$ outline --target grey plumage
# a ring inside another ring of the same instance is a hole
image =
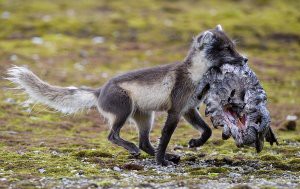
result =
[[[276,138],[270,126],[270,121],[271,121],[269,112],[266,107],[267,97],[254,72],[249,67],[247,64],[240,66],[234,66],[226,64],[219,68],[210,70],[205,74],[204,78],[199,86],[199,92],[205,86],[209,84],[210,88],[205,98],[204,102],[206,105],[206,115],[212,116],[211,117],[212,122],[215,127],[219,126],[223,126],[223,138],[226,139],[232,135],[238,146],[247,145],[251,145],[255,146],[258,152],[262,150],[263,146],[263,141],[265,137],[272,145],[273,142],[278,143]]]

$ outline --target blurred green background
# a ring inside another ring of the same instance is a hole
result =
[[[144,0],[137,1],[91,0],[0,0],[0,73],[4,78],[7,69],[12,65],[25,65],[42,78],[52,84],[64,86],[83,86],[98,87],[114,75],[134,69],[164,64],[183,60],[187,53],[192,37],[205,30],[220,24],[230,37],[237,41],[239,51],[248,56],[250,66],[257,74],[268,95],[268,104],[272,117],[272,127],[276,128],[283,146],[274,148],[267,147],[260,160],[263,162],[274,161],[281,165],[291,161],[290,167],[276,168],[278,177],[287,171],[299,171],[295,163],[299,162],[299,128],[294,131],[286,131],[286,116],[291,115],[300,116],[300,6],[300,0],[256,0],[198,1],[194,0],[182,1],[170,0],[166,1]],[[117,165],[122,166],[128,159],[128,153],[106,141],[107,130],[105,124],[96,111],[74,116],[64,116],[38,105],[33,108],[20,104],[25,100],[24,96],[14,95],[13,91],[7,89],[12,86],[6,80],[1,80],[0,84],[3,91],[0,95],[0,128],[1,132],[0,137],[0,175],[4,179],[0,181],[5,186],[23,186],[21,181],[32,178],[33,186],[39,185],[34,182],[44,176],[51,178],[74,177],[81,169],[87,177],[103,175],[104,182],[97,185],[110,186],[116,183],[127,186],[122,181],[123,177],[115,173],[99,173],[99,167],[111,168]],[[239,150],[234,146],[233,141],[218,143],[220,136],[219,130],[214,130],[215,135],[200,152],[190,151],[186,149],[185,153],[199,153],[208,152],[207,158],[234,157]],[[197,136],[194,130],[183,121],[176,132],[170,148],[176,145],[186,146],[188,139]],[[243,149],[241,153],[249,160],[258,158],[253,149]],[[78,155],[81,150],[95,149],[101,150],[109,148],[105,157],[85,151]],[[137,136],[133,127],[127,127],[126,137],[137,142]],[[225,174],[215,171],[209,179],[230,178]],[[153,142],[160,134],[160,130],[157,126],[153,132]],[[163,115],[156,120],[156,125],[163,125]],[[92,165],[86,165],[82,159],[87,158]],[[179,175],[171,176],[170,181],[174,181]],[[52,155],[53,151],[58,152],[61,156]],[[187,176],[182,178],[187,180],[195,178]],[[115,157],[115,162],[108,161],[111,157]],[[120,181],[109,182],[116,177]],[[187,166],[186,171],[190,176],[188,165],[182,164]],[[138,174],[150,174],[145,171]],[[287,141],[294,142],[292,146]],[[159,182],[166,182],[162,178]],[[216,151],[210,152],[213,147]],[[210,154],[216,152],[216,156]]]

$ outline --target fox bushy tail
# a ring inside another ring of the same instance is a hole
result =
[[[71,87],[60,87],[51,85],[43,81],[39,78],[27,68],[15,66],[7,70],[8,78],[6,78],[16,84],[20,88],[26,92],[31,100],[35,102],[44,104],[50,107],[63,113],[70,114],[90,108],[96,106],[97,102],[97,98],[99,91],[95,89],[91,89]]]

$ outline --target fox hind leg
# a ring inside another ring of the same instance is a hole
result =
[[[102,107],[98,109],[100,109],[112,115],[114,115],[110,117],[111,130],[108,137],[108,140],[117,145],[121,146],[130,152],[132,155],[137,156],[141,153],[138,147],[133,143],[125,140],[120,137],[120,131],[130,116],[131,116],[133,108],[132,101],[126,92],[122,89],[117,86],[113,85],[103,89],[105,90],[100,94],[100,99],[99,97],[100,102],[99,106]]]
[[[152,126],[154,119],[154,112],[142,112],[138,110],[137,110],[133,116],[133,118],[134,120],[137,125],[139,132],[139,148],[150,155],[153,156],[155,155],[155,150],[150,141],[149,136]]]
[[[155,156],[155,149],[152,145],[149,138],[150,131],[151,131],[154,119],[154,112],[142,112],[137,110],[133,116],[133,118],[136,123],[139,130],[139,145],[140,149],[152,156]],[[166,153],[165,155],[165,159],[172,162],[177,164],[179,162],[180,158],[179,156],[174,154]]]

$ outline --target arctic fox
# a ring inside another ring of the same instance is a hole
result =
[[[227,36],[219,24],[216,28],[205,31],[201,33],[193,39],[190,49],[185,59],[180,63],[176,63],[133,71],[114,77],[101,87],[97,89],[53,86],[41,80],[27,68],[14,66],[8,70],[9,79],[21,87],[29,96],[33,100],[48,106],[64,113],[73,113],[93,107],[97,107],[99,111],[110,123],[111,129],[108,140],[128,150],[132,155],[139,155],[140,149],[153,156],[156,156],[156,162],[160,165],[166,166],[172,163],[179,161],[179,156],[170,154],[166,154],[166,149],[172,135],[182,115],[193,127],[201,132],[201,136],[196,139],[192,139],[188,142],[190,147],[195,147],[203,145],[211,135],[211,130],[207,124],[203,121],[197,109],[202,99],[202,95],[195,94],[197,87],[205,72],[212,67],[218,67],[226,63],[235,64],[239,64],[242,62],[247,62],[248,59],[238,53],[234,44]],[[149,134],[153,123],[155,111],[166,111],[168,114],[157,149],[153,147],[149,140]],[[134,120],[139,130],[139,147],[132,143],[121,138],[119,134],[122,127],[130,117]]]

